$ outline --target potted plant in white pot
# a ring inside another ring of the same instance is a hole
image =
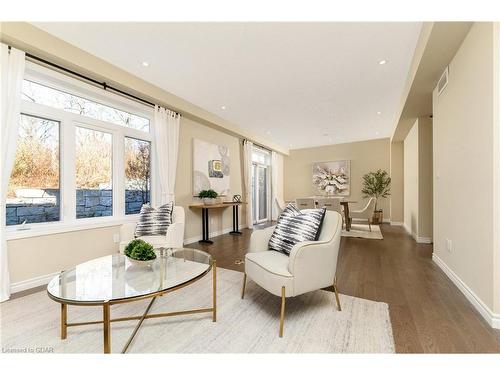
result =
[[[203,200],[203,203],[208,205],[217,203],[217,201],[218,193],[212,189],[207,189],[209,190],[204,190],[200,191],[198,197]]]
[[[156,257],[153,246],[143,240],[139,239],[133,239],[126,247],[124,253],[127,258],[133,263],[137,265],[147,266],[151,266],[154,261]]]
[[[376,207],[379,202],[379,198],[387,198],[390,194],[390,187],[391,179],[387,171],[379,169],[375,172],[369,172],[363,176],[363,184],[362,193],[364,194],[364,198],[373,197],[377,199],[373,216],[372,221],[373,224],[381,224],[383,220],[383,210]]]

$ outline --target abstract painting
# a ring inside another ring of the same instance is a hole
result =
[[[193,139],[193,196],[197,196],[201,190],[213,189],[220,195],[224,196],[228,195],[230,187],[230,160],[228,147],[223,145],[219,145],[197,139]]]
[[[341,161],[317,162],[313,164],[312,178],[314,187],[319,194],[331,196],[350,196],[350,160],[343,160]]]

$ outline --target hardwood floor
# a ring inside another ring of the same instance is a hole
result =
[[[381,225],[384,241],[353,238],[342,238],[337,274],[340,292],[349,295],[388,303],[397,353],[500,353],[500,330],[493,330],[432,260],[432,245],[418,244],[400,227]],[[223,235],[213,238],[214,245],[191,244],[187,246],[205,250],[215,257],[219,267],[240,271],[244,270],[244,264],[234,264],[238,260],[244,258],[249,241],[251,230],[245,229],[242,236]]]

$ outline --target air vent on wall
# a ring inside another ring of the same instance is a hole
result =
[[[440,78],[437,85],[437,90],[438,96],[443,92],[446,87],[448,83],[448,75],[449,69],[447,66]]]

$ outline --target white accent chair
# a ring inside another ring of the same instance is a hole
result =
[[[296,201],[296,205],[297,209],[301,210],[304,209],[314,209],[315,207],[315,199],[313,198],[297,198]]]
[[[374,213],[377,200],[375,197],[372,197],[364,208],[360,210],[350,210],[349,212],[349,216],[352,220],[353,218],[358,219],[364,219],[368,221],[368,223],[370,231],[371,231],[371,221]]]
[[[142,236],[137,238],[148,242],[156,248],[160,247],[171,248],[182,248],[184,239],[185,217],[185,212],[183,207],[179,206],[174,206],[172,214],[172,224],[169,225],[166,235],[158,236]],[[120,229],[120,238],[119,251],[123,254],[126,246],[130,241],[134,239],[135,227],[136,229],[136,223],[124,223]]]
[[[293,248],[289,256],[276,251],[268,250],[268,242],[274,230],[274,226],[254,231],[251,236],[249,249],[245,258],[245,271],[241,298],[244,298],[245,289],[247,276],[260,286],[275,295],[281,297],[281,308],[279,336],[283,337],[283,332],[285,309],[285,297],[291,297],[333,286],[338,310],[341,310],[336,279],[336,271],[342,228],[342,219],[339,213],[332,211],[326,211],[318,241],[308,241],[297,243]]]

